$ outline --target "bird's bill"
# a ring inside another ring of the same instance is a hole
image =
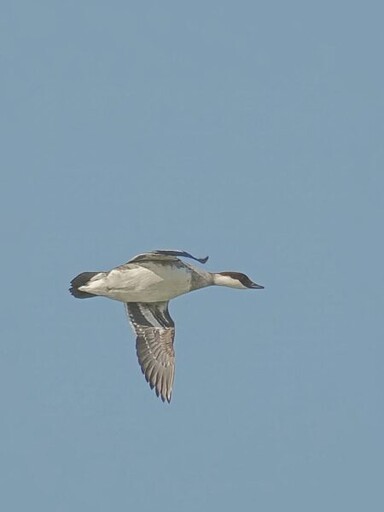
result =
[[[249,287],[249,288],[256,289],[264,289],[264,286],[260,285],[256,283],[252,282],[250,286]]]

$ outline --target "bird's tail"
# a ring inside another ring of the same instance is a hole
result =
[[[83,272],[74,278],[71,282],[71,286],[69,290],[72,295],[77,298],[81,298],[81,299],[94,297],[97,295],[79,290],[79,288],[87,284],[91,278],[100,273],[98,272]]]

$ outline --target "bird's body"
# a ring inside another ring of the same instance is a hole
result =
[[[227,286],[242,289],[263,287],[254,283],[244,274],[233,272],[211,273],[183,262],[178,256],[192,258],[204,264],[208,258],[199,259],[183,251],[154,251],[138,255],[125,264],[106,272],[87,272],[80,274],[72,280],[70,291],[76,298],[87,298],[97,296],[102,296],[125,303],[131,324],[137,335],[136,345],[139,362],[149,384],[163,400],[170,402],[174,375],[174,352],[173,348],[174,332],[174,324],[168,312],[168,301],[176,297],[197,289],[213,285]]]
[[[137,262],[132,261],[106,272],[97,273],[79,289],[87,293],[106,297],[123,302],[143,302],[148,303],[152,302],[167,301],[198,288],[211,285],[212,279],[209,273],[186,264],[181,261],[159,260],[154,261],[148,260]]]

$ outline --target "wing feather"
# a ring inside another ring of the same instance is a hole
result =
[[[137,336],[136,341],[136,350],[140,366],[145,377],[151,388],[155,388],[156,395],[164,401],[170,402],[171,398],[174,378],[175,355],[173,346],[175,333],[174,323],[168,312],[168,302],[159,302],[155,303],[126,303],[126,307],[130,322]]]
[[[151,252],[140,254],[128,261],[128,263],[148,261],[177,261],[179,257],[183,257],[192,259],[204,264],[208,260],[208,256],[204,258],[198,258],[185,251],[175,250],[156,250]]]

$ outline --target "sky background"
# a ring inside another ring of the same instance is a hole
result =
[[[226,1],[33,1],[3,2],[0,11],[1,107],[0,130],[1,144],[0,207],[2,272],[0,366],[0,509],[6,511],[72,512],[139,511],[177,512],[250,510],[304,512],[383,510],[383,280],[384,94],[382,2]],[[121,303],[100,299],[77,301],[68,292],[69,280],[82,271],[107,270],[144,251],[165,248],[183,249],[199,256],[209,255],[208,271],[242,271],[267,288],[250,292],[213,287],[173,300],[169,309],[176,322],[176,376],[172,404],[163,404],[147,386],[136,359],[134,339]]]

